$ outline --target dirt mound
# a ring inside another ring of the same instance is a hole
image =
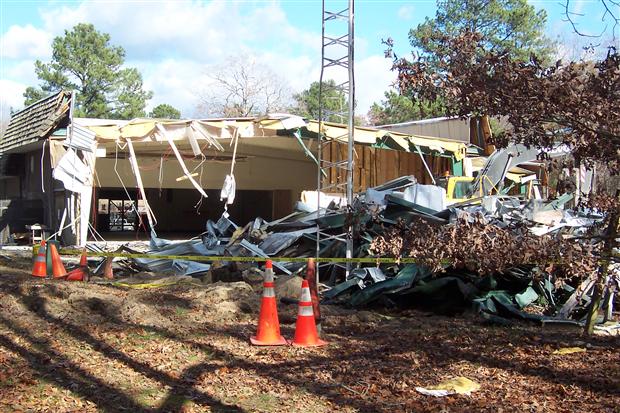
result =
[[[116,288],[98,286],[96,290],[85,288],[72,291],[67,301],[75,311],[79,311],[83,319],[92,322],[103,322],[108,321],[127,324],[165,327],[180,326],[208,320],[229,321],[236,321],[249,318],[252,312],[257,311],[258,297],[249,285],[244,282],[230,283],[219,282],[206,286],[175,286],[153,290],[120,290]]]
[[[214,317],[218,320],[223,321],[236,321],[249,319],[252,313],[258,312],[260,298],[250,285],[245,282],[238,282],[230,283],[218,282],[205,287],[203,290],[196,293],[196,298],[201,304],[200,311],[206,315]]]
[[[129,326],[136,325],[170,328],[181,328],[203,322],[234,322],[252,320],[253,314],[259,311],[260,297],[246,282],[225,283],[221,282],[206,285],[196,284],[180,284],[145,290],[90,283],[69,282],[10,275],[4,274],[0,279],[2,298],[0,302],[0,310],[6,315],[19,316],[32,311],[45,318],[60,319],[78,325],[110,323]]]

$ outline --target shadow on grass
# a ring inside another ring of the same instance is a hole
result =
[[[120,350],[96,338],[81,328],[52,315],[46,309],[46,298],[38,296],[38,290],[32,295],[23,295],[18,288],[7,288],[3,285],[1,290],[20,298],[33,314],[64,331],[76,339],[89,345],[104,356],[120,362],[139,373],[171,388],[169,395],[158,411],[167,412],[181,411],[184,402],[188,399],[199,405],[208,406],[213,412],[245,412],[237,406],[228,406],[216,400],[209,395],[194,388],[193,383],[199,375],[214,368],[206,363],[188,368],[178,379],[167,373],[155,369],[148,364],[131,358]],[[155,411],[142,406],[125,393],[108,385],[77,366],[58,351],[54,350],[48,340],[36,337],[13,321],[0,316],[0,322],[29,343],[36,351],[18,345],[5,336],[1,336],[1,344],[11,351],[15,351],[28,361],[33,369],[47,376],[53,382],[97,404],[100,409],[107,411],[118,411],[119,403],[130,411]],[[49,360],[54,360],[54,365],[60,365],[63,369],[48,370]],[[79,386],[71,386],[75,382]]]
[[[411,352],[424,352],[432,362],[430,368],[459,362],[465,360],[494,368],[510,371],[562,385],[576,385],[605,396],[617,394],[617,390],[601,379],[593,380],[581,371],[571,371],[548,366],[537,368],[526,363],[503,358],[500,353],[488,354],[482,346],[479,352],[474,349],[464,349],[451,344],[439,344],[436,337],[422,337],[416,340],[404,332],[400,344],[396,347],[392,336],[382,339],[380,334],[373,335],[371,331],[360,333],[361,339],[369,344],[355,348],[336,348],[327,354],[317,354],[309,350],[297,358],[276,364],[266,361],[256,361],[236,355],[210,344],[199,342],[182,334],[163,328],[127,322],[108,316],[109,323],[121,329],[140,329],[192,347],[209,354],[215,359],[226,361],[226,367],[241,369],[248,373],[278,382],[282,386],[292,386],[321,397],[342,408],[352,408],[362,412],[385,411],[377,405],[377,400],[370,396],[356,392],[345,393],[337,380],[327,381],[318,377],[322,374],[345,376],[345,384],[354,383],[362,379],[372,383],[381,372],[356,369],[360,376],[352,377],[341,366],[352,364],[362,366],[369,360],[388,360],[393,357]],[[38,295],[38,290],[26,296],[20,289],[2,286],[0,290],[13,295],[26,304],[32,313],[88,345],[106,357],[120,362],[133,370],[170,388],[166,397],[159,407],[148,411],[169,412],[180,412],[187,399],[218,412],[244,412],[242,408],[223,404],[195,386],[201,375],[215,370],[215,364],[207,362],[197,363],[185,369],[178,378],[155,369],[148,364],[134,359],[115,347],[94,337],[82,328],[50,314],[46,309],[46,299]],[[50,343],[35,337],[11,320],[0,318],[1,322],[14,332],[30,342],[35,351],[18,345],[5,336],[0,336],[2,345],[24,357],[36,371],[49,375],[44,363],[47,358],[57,360],[63,365],[62,375],[50,377],[59,385],[96,403],[101,410],[114,411],[120,403],[131,411],[147,411],[127,394],[108,385],[101,384],[101,380],[84,371],[51,348]],[[249,325],[224,326],[206,322],[199,326],[207,332],[235,338],[242,345],[246,345],[252,329]],[[333,339],[351,335],[346,325],[334,329]],[[70,386],[71,381],[80,383],[76,391]],[[91,392],[91,388],[106,390],[101,394]],[[290,333],[290,327],[284,327],[283,331]],[[392,399],[399,400],[398,395],[394,394]],[[402,369],[409,368],[403,364]]]
[[[5,335],[0,335],[0,345],[19,355],[30,364],[31,369],[59,387],[66,389],[94,403],[103,411],[115,412],[121,409],[133,412],[147,412],[145,408],[137,403],[131,397],[120,390],[109,385],[76,365],[64,356],[53,349],[48,341],[33,336],[27,331],[6,318],[0,316],[0,322],[15,333],[28,342],[28,346],[19,345]]]

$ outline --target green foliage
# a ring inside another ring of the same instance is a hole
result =
[[[408,97],[400,94],[393,90],[385,91],[385,99],[378,103],[374,102],[368,113],[368,118],[371,125],[381,125],[405,122],[410,121],[442,116],[445,115],[443,105],[438,101],[434,102],[424,101],[415,101]]]
[[[31,86],[30,86],[28,87],[27,87],[23,95],[25,99],[24,104],[24,106],[28,106],[42,99],[49,95],[48,94],[42,90]]]
[[[124,119],[143,116],[146,103],[152,96],[152,92],[144,90],[141,74],[134,68],[122,68],[126,52],[122,47],[110,45],[110,35],[98,32],[92,24],[79,23],[71,31],[65,30],[64,36],[55,38],[52,45],[53,53],[50,63],[35,62],[35,72],[42,83],[40,89],[29,87],[24,94],[25,106],[47,95],[64,89],[77,91],[76,116]]]
[[[333,79],[323,83],[322,91],[325,104],[323,109],[328,112],[323,114],[325,120],[333,122],[346,122],[346,119],[332,113],[335,112],[347,112],[347,100],[344,94],[336,89],[336,84]],[[296,104],[291,110],[292,113],[310,119],[319,119],[319,82],[313,82],[309,88],[293,96]]]
[[[527,61],[532,53],[544,61],[550,59],[553,43],[543,35],[547,16],[544,10],[537,11],[527,0],[438,0],[435,18],[426,18],[425,22],[410,31],[409,38],[412,46],[420,49],[423,55],[432,62],[442,58],[437,39],[443,36],[453,37],[464,31],[478,32],[482,34],[486,50],[498,53],[509,52],[514,60]]]
[[[153,118],[166,119],[181,119],[181,113],[179,110],[168,104],[160,104],[153,108],[151,112],[149,113],[149,117]]]

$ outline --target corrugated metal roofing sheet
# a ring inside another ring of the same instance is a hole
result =
[[[65,142],[65,145],[72,148],[86,151],[93,152],[96,145],[96,133],[84,127],[78,125],[74,123],[71,127],[71,132]]]

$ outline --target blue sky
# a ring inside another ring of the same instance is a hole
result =
[[[45,62],[50,60],[52,39],[79,22],[93,23],[98,30],[109,33],[113,43],[126,48],[126,65],[136,67],[142,72],[146,87],[155,93],[149,107],[162,103],[169,103],[181,110],[184,116],[194,116],[201,96],[209,91],[208,73],[231,57],[241,61],[253,60],[268,65],[296,93],[318,79],[320,67],[321,0],[260,0],[200,1],[133,0],[66,1],[0,0],[0,115],[5,117],[9,107],[21,108],[24,87],[38,84],[32,65],[37,58]],[[407,36],[409,29],[435,13],[435,1],[356,0],[356,77],[358,113],[365,114],[372,102],[379,100],[394,78],[389,61],[383,57],[382,38],[392,37],[396,43],[396,51],[402,56],[409,52]],[[547,35],[563,41],[557,53],[562,57],[579,52],[579,46],[584,40],[575,38],[568,23],[563,21],[561,0],[529,2],[548,11]],[[586,16],[576,17],[581,31],[598,34],[606,25],[601,20],[602,10],[596,0],[571,0],[571,9]],[[347,1],[334,0],[328,3],[330,9],[340,9]],[[610,27],[606,36],[612,36]]]

